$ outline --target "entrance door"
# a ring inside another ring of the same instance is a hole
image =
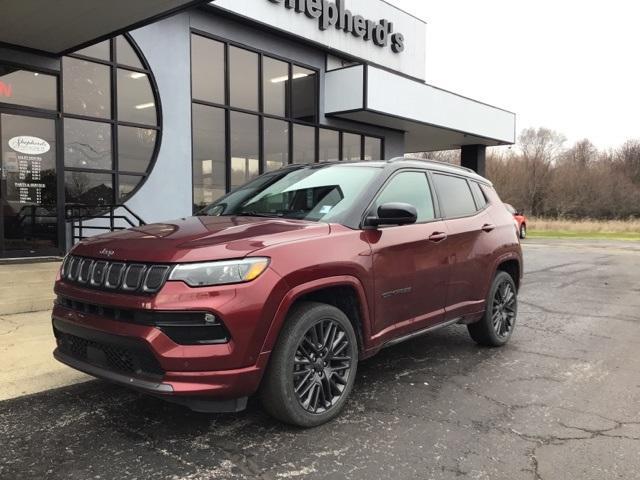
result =
[[[35,256],[60,255],[61,221],[58,208],[58,192],[56,127],[57,123],[55,116],[42,116],[10,110],[0,110],[0,258],[11,258]]]

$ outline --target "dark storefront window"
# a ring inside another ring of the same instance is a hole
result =
[[[382,159],[382,143],[381,139],[372,137],[365,137],[364,160],[378,160]]]
[[[43,74],[43,73],[24,70],[19,68],[5,65],[0,65],[0,103],[37,108],[48,110],[57,110],[57,81],[55,76]]]
[[[194,212],[199,211],[231,189],[244,183],[265,171],[272,171],[293,163],[312,163],[320,161],[359,160],[363,157],[363,135],[320,126],[318,121],[319,71],[264,53],[255,51],[193,32],[191,40],[193,123],[193,190]],[[381,150],[382,140],[372,138],[365,148],[376,148],[375,139]],[[372,158],[381,158],[379,152]]]
[[[150,171],[160,132],[157,101],[151,82],[151,73],[137,53],[129,39],[124,36],[118,37],[78,51],[63,59],[63,90],[65,191],[67,204],[108,205],[124,202],[145,180]]]

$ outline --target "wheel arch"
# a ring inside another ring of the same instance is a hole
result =
[[[522,268],[520,260],[516,257],[511,255],[510,256],[504,257],[498,260],[495,270],[494,275],[498,272],[503,271],[507,273],[511,276],[514,281],[517,290],[519,290],[521,281],[522,273],[521,268]]]

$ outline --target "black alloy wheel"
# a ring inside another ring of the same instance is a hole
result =
[[[504,279],[495,290],[493,301],[492,322],[495,333],[501,338],[508,337],[511,333],[515,323],[516,315],[516,294],[512,283]]]
[[[293,362],[293,384],[295,395],[303,409],[312,414],[324,413],[337,404],[344,392],[350,376],[353,359],[351,355],[351,349],[349,337],[339,323],[331,319],[324,319],[314,325],[308,330],[299,343]]]

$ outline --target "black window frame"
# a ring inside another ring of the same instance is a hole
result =
[[[430,170],[430,180],[436,196],[438,200],[438,208],[441,220],[454,220],[474,217],[487,208],[489,205],[488,203],[483,209],[479,209],[478,204],[470,184],[471,180],[467,177],[462,175],[458,175],[453,173],[436,170]],[[445,208],[440,196],[435,179],[435,175],[453,177],[464,181],[468,188],[474,205],[475,211],[469,214],[452,217],[448,217],[445,212]]]
[[[360,131],[347,129],[323,124],[320,121],[320,90],[322,69],[309,65],[212,34],[196,28],[190,28],[190,62],[194,61],[191,49],[191,39],[195,36],[199,36],[222,43],[224,48],[224,103],[220,103],[197,99],[193,97],[193,82],[192,71],[190,65],[190,84],[192,105],[198,105],[222,109],[225,111],[226,123],[225,148],[226,192],[232,191],[231,176],[230,121],[229,123],[230,112],[236,112],[257,115],[259,119],[259,174],[267,173],[264,146],[264,119],[271,119],[283,121],[289,123],[288,154],[288,165],[294,164],[294,152],[293,135],[294,125],[313,127],[315,131],[315,153],[313,163],[319,163],[320,149],[319,138],[321,129],[336,131],[339,135],[339,161],[344,161],[343,142],[344,133],[359,135],[361,140],[360,161],[365,159],[365,145],[366,137],[379,139],[381,148],[380,159],[384,159],[385,147],[385,137]],[[294,65],[315,72],[315,84],[316,91],[314,121],[310,122],[294,119],[291,115],[292,89],[288,88],[286,92],[285,117],[264,112],[264,103],[263,66],[265,57],[288,64],[288,74],[290,79],[293,71]],[[229,47],[239,48],[258,54],[258,110],[254,111],[232,106],[230,100],[230,87]],[[193,203],[193,171],[192,173],[192,205]],[[192,167],[194,159],[192,154]]]
[[[116,37],[106,40],[109,44],[110,58],[106,60],[88,56],[76,52],[65,55],[68,57],[109,67],[110,71],[111,105],[111,113],[110,118],[102,118],[64,112],[64,68],[61,68],[59,81],[60,85],[59,106],[63,126],[65,118],[108,124],[111,129],[112,164],[110,169],[95,169],[75,167],[64,167],[64,172],[74,172],[102,174],[110,174],[112,178],[113,195],[111,205],[123,204],[128,200],[142,187],[149,177],[156,163],[162,141],[163,129],[163,121],[161,100],[155,77],[146,58],[137,44],[130,34],[124,32],[122,36],[137,55],[143,67],[139,68],[118,62]],[[118,115],[118,70],[146,75],[152,92],[156,113],[156,125],[143,124],[119,120]],[[118,126],[129,127],[156,131],[155,144],[145,173],[119,170],[119,141]],[[139,184],[121,199],[119,175],[140,178]],[[64,128],[62,128],[60,142],[64,153]],[[61,162],[64,166],[64,154]]]

